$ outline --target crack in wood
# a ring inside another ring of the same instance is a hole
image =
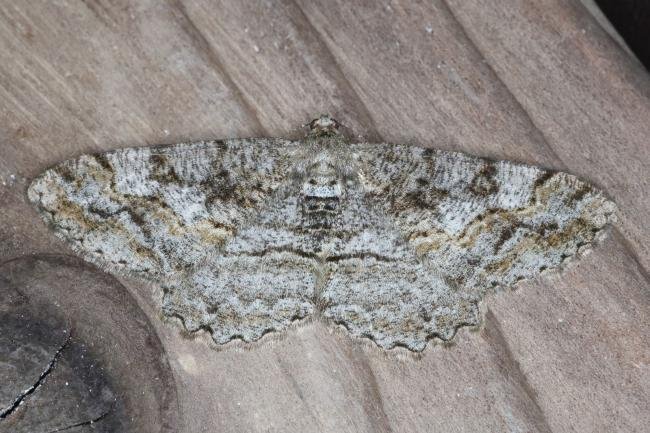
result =
[[[72,429],[73,428],[90,425],[92,425],[102,420],[106,417],[113,411],[115,404],[116,400],[114,400],[109,408],[104,412],[98,416],[92,419],[76,423],[60,428],[48,431],[47,433],[55,433]]]
[[[173,0],[169,2],[170,7],[177,12],[175,15],[181,27],[191,40],[198,53],[222,78],[225,84],[231,91],[240,106],[253,124],[254,135],[264,136],[265,129],[260,120],[257,110],[254,105],[248,98],[244,91],[234,79],[221,60],[217,52],[204,34],[189,14],[184,4],[181,1]]]
[[[326,39],[321,32],[312,21],[301,5],[295,0],[291,0],[290,4],[292,4],[299,15],[296,26],[298,26],[301,21],[305,27],[304,31],[313,36],[317,45],[323,49],[322,58],[324,63],[332,65],[333,77],[339,80],[342,87],[343,94],[349,98],[348,103],[355,108],[358,120],[361,124],[370,126],[369,130],[366,134],[366,139],[371,142],[384,142],[377,125],[368,107],[347,76],[329,45]]]
[[[541,143],[556,164],[552,169],[563,171],[569,171],[567,165],[554,148],[540,127],[535,123],[531,114],[525,107],[523,103],[516,96],[502,77],[498,73],[482,50],[471,35],[466,30],[461,21],[452,7],[448,2],[450,0],[442,0],[440,3],[449,15],[457,25],[463,35],[472,47],[480,56],[483,59],[484,63],[494,77],[504,88],[511,97],[515,105],[519,108],[534,130],[540,137]]]
[[[24,402],[27,397],[37,391],[41,386],[49,375],[55,368],[62,353],[71,341],[71,332],[68,331],[68,336],[64,342],[55,353],[52,358],[35,383],[30,387],[25,390],[14,400],[12,404],[7,407],[0,412],[0,420],[3,420],[13,413]]]
[[[485,329],[485,338],[492,347],[495,356],[502,369],[502,373],[506,379],[510,380],[520,391],[525,399],[521,401],[529,400],[525,412],[528,416],[529,421],[537,428],[539,432],[552,433],[552,430],[546,417],[543,409],[538,400],[538,394],[529,381],[527,376],[522,369],[516,356],[512,351],[507,339],[503,332],[501,325],[492,311],[488,309],[485,315],[486,326]]]
[[[646,282],[650,283],[650,273],[643,264],[641,259],[637,253],[632,243],[621,230],[620,228],[614,227],[612,231],[614,239],[620,244],[636,266],[639,273],[646,281]]]

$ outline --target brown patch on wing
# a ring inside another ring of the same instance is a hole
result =
[[[172,183],[179,184],[183,183],[173,168],[169,163],[167,155],[159,154],[150,154],[149,161],[151,165],[150,178],[157,181],[162,184],[170,184]]]
[[[469,189],[473,194],[480,196],[488,196],[498,192],[498,186],[495,177],[497,169],[492,162],[486,162],[472,180]]]

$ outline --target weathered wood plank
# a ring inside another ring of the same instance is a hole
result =
[[[113,278],[85,264],[79,259],[57,254],[20,257],[0,263],[0,329],[3,341],[11,340],[0,352],[0,384],[0,412],[10,406],[9,402],[20,401],[6,416],[0,419],[0,432],[47,432],[71,428],[79,423],[76,431],[168,431],[178,417],[176,391],[171,370],[160,341],[147,318],[124,287]],[[16,376],[23,364],[32,361],[35,365],[25,375]],[[25,359],[29,354],[24,351],[35,351],[37,356]],[[93,421],[98,421],[97,429],[92,430]]]
[[[150,431],[643,431],[650,421],[648,241],[649,77],[614,44],[580,5],[552,0],[505,2],[472,1],[347,2],[116,1],[0,2],[0,262],[34,253],[71,254],[68,249],[48,232],[24,199],[28,180],[55,162],[85,153],[121,147],[217,137],[276,136],[300,137],[298,126],[320,112],[330,112],[366,139],[421,144],[568,170],[604,187],[621,207],[622,222],[612,238],[560,276],[546,276],[511,293],[501,293],[486,303],[486,325],[478,332],[462,331],[452,347],[433,346],[417,357],[398,351],[387,353],[319,323],[306,323],[282,335],[266,337],[262,343],[216,350],[205,335],[188,340],[175,324],[162,322],[159,313],[161,294],[140,283],[124,278],[129,296],[115,280],[109,283],[131,308],[137,303],[152,325],[173,374],[174,397],[164,424],[150,424]],[[41,288],[50,285],[65,294],[62,281],[91,271],[72,268],[42,276]],[[156,419],[156,396],[150,396],[133,414],[141,432],[147,419]],[[100,314],[97,326],[106,331],[126,328],[117,314]],[[91,334],[90,321],[70,304],[60,312]],[[101,348],[101,360],[119,366],[132,355]],[[102,299],[91,290],[84,305],[101,309]],[[111,371],[118,383],[128,383],[128,373],[117,367]],[[146,375],[137,369],[140,382],[129,398],[136,398]],[[46,303],[54,300],[35,291],[31,295]],[[97,285],[95,278],[83,277],[86,284]]]
[[[622,220],[621,229],[626,233],[637,260],[647,270],[649,266],[648,233],[650,202],[648,198],[648,162],[650,158],[650,98],[650,78],[641,65],[623,52],[585,11],[581,4],[552,1],[542,3],[518,2],[449,1],[457,11],[459,20],[497,74],[521,104],[566,168],[601,185],[619,203]],[[509,26],[503,26],[504,20],[510,22]]]

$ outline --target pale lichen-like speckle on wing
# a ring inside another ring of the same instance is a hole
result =
[[[587,245],[614,219],[615,207],[601,192],[573,176],[506,161],[496,162],[462,154],[402,145],[345,142],[332,118],[322,117],[311,123],[311,133],[302,141],[275,139],[238,139],[119,150],[67,161],[44,172],[30,186],[28,195],[57,233],[86,259],[112,272],[133,275],[153,281],[164,289],[163,310],[167,316],[180,318],[188,331],[209,330],[215,342],[222,344],[235,339],[255,341],[268,332],[282,330],[293,322],[313,315],[344,326],[352,335],[369,338],[385,349],[400,346],[420,352],[431,338],[451,339],[459,327],[480,324],[479,303],[489,291],[513,286],[517,282],[558,266]]]

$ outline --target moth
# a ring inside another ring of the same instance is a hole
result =
[[[85,259],[112,273],[132,275],[156,283],[163,291],[163,314],[180,319],[188,331],[208,330],[218,345],[238,338],[248,343],[312,315],[345,327],[353,336],[369,338],[382,348],[402,347],[421,352],[431,338],[451,340],[459,327],[480,324],[479,303],[486,294],[558,266],[593,242],[614,217],[616,206],[598,190],[572,175],[507,161],[493,161],[459,153],[406,145],[347,142],[334,118],[324,115],[310,122],[310,131],[304,140],[295,141],[278,138],[232,139],[116,150],[60,163],[37,177],[28,189],[28,196],[57,234]]]

